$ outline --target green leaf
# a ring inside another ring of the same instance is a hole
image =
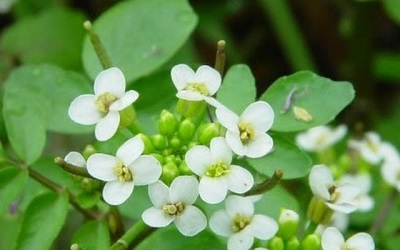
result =
[[[81,94],[93,92],[84,77],[76,73],[63,70],[55,66],[45,65],[37,66],[23,66],[13,71],[5,83],[5,89],[3,101],[3,114],[9,139],[13,148],[16,152],[25,162],[29,164],[33,162],[40,156],[46,141],[46,129],[53,131],[67,133],[85,133],[92,130],[92,127],[84,126],[74,123],[68,116],[68,108],[72,100]]]
[[[138,0],[134,1],[125,1],[117,4],[112,8],[107,11],[94,23],[94,27],[111,59],[112,63],[123,71],[128,82],[151,73],[173,56],[185,42],[195,27],[197,21],[197,17],[186,0]],[[83,61],[85,69],[92,78],[95,78],[102,68],[92,46],[87,38],[84,43],[83,56]]]
[[[253,76],[249,67],[243,64],[231,66],[223,80],[221,87],[218,92],[217,97],[218,101],[219,101],[236,113],[241,114],[248,105],[255,101],[256,95],[256,89],[254,76]]]
[[[1,48],[8,53],[17,57],[24,63],[51,63],[69,69],[82,69],[81,58],[81,46],[85,33],[82,24],[85,19],[81,13],[67,9],[59,8],[44,10],[41,14],[23,19],[12,26],[4,32],[4,36],[1,42]],[[36,35],[32,35],[33,31]]]
[[[226,245],[219,241],[215,234],[207,230],[205,230],[193,237],[187,237],[182,235],[172,224],[171,226],[157,230],[143,241],[136,249],[141,250],[155,249],[160,250],[177,250],[198,249],[217,250],[226,248]]]
[[[273,138],[274,144],[273,151],[266,155],[260,158],[247,158],[247,162],[257,171],[268,176],[272,176],[275,170],[278,168],[282,169],[284,174],[282,179],[290,179],[302,177],[308,174],[312,166],[311,158],[307,154],[302,151],[294,144],[280,136],[274,134]]]
[[[383,0],[382,2],[387,15],[394,21],[398,23],[400,23],[400,1],[396,0]]]
[[[338,113],[342,110],[353,100],[355,93],[351,83],[343,81],[333,81],[327,78],[321,77],[311,72],[305,71],[301,71],[289,76],[281,77],[270,86],[260,99],[268,102],[274,110],[275,114],[275,119],[271,130],[280,131],[298,131],[325,124],[334,119]],[[295,106],[306,110],[312,117],[311,122],[296,118],[292,108]],[[292,100],[287,110],[285,110],[285,104],[290,97],[291,92]]]
[[[108,228],[105,222],[101,221],[89,221],[81,226],[74,234],[72,240],[71,244],[79,244],[79,249],[90,250],[102,250],[109,249],[110,244],[110,240]]]
[[[27,171],[22,171],[16,167],[7,167],[0,169],[0,214],[3,214],[4,210],[14,201],[21,192],[28,179],[28,175]]]
[[[62,194],[62,195],[54,193],[46,193],[35,198],[28,207],[24,215],[20,232],[18,236],[16,250],[49,249],[55,239],[63,226],[68,213],[68,197],[66,193]]]

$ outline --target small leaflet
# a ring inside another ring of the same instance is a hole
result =
[[[293,108],[293,112],[296,119],[299,120],[307,122],[311,122],[313,119],[312,115],[305,109],[300,107],[294,106]]]

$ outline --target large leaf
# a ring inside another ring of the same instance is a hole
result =
[[[197,17],[186,0],[137,0],[121,2],[107,11],[94,23],[94,27],[111,58],[112,63],[116,66],[120,67],[124,73],[127,81],[131,81],[148,74],[152,72],[169,59],[185,42],[194,28],[197,22]],[[83,58],[84,66],[90,76],[93,78],[102,70],[102,68],[92,46],[87,38],[84,44]]]
[[[11,204],[15,200],[22,190],[27,181],[28,177],[27,171],[22,171],[16,167],[8,167],[0,169],[0,214],[2,214],[5,208]]]
[[[46,193],[35,198],[28,207],[24,215],[20,232],[19,233],[17,241],[16,250],[49,249],[55,239],[63,226],[67,216],[69,203],[68,202],[68,197],[66,193],[61,195],[54,193]]]
[[[252,74],[250,68],[246,65],[240,64],[231,67],[228,71],[225,76],[221,87],[218,92],[217,97],[218,100],[237,114],[241,114],[247,106],[251,103],[255,101],[256,95],[256,89],[254,76]]]
[[[275,170],[279,168],[283,170],[283,179],[289,179],[298,178],[307,175],[312,166],[312,162],[310,157],[305,153],[299,149],[296,145],[285,139],[280,136],[275,135],[273,136],[274,146],[272,152],[260,158],[247,158],[248,163],[256,170],[261,173],[270,176],[272,176]]]
[[[17,57],[24,63],[50,63],[71,69],[82,69],[81,58],[81,45],[85,34],[81,24],[85,19],[82,14],[71,10],[58,8],[43,11],[41,14],[23,19],[5,31],[3,39],[1,41],[1,48],[8,53]],[[35,35],[31,35],[33,31]]]
[[[353,100],[355,92],[351,83],[343,81],[333,81],[327,78],[321,77],[313,73],[306,71],[302,71],[292,75],[281,77],[270,86],[260,99],[266,101],[271,105],[275,112],[275,120],[272,129],[278,131],[296,131],[308,129],[312,127],[325,124],[334,119],[338,114],[342,110]],[[293,110],[295,106],[306,110],[313,120],[309,121],[295,115]]]
[[[89,221],[81,226],[74,234],[72,240],[71,244],[79,244],[80,249],[89,250],[103,250],[109,249],[110,244],[110,240],[108,228],[105,222],[99,221]]]
[[[71,133],[82,133],[90,131],[93,128],[76,124],[70,120],[67,113],[68,107],[72,100],[79,95],[85,93],[89,93],[92,91],[86,79],[77,73],[63,70],[55,66],[45,65],[38,66],[23,66],[13,71],[5,83],[5,89],[3,103],[3,113],[6,127],[11,144],[14,149],[21,158],[29,164],[33,162],[40,156],[46,141],[46,129],[58,132]]]

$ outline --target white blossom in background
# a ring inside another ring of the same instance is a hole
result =
[[[273,139],[266,133],[272,126],[274,119],[274,112],[271,106],[267,103],[263,101],[258,101],[249,105],[240,116],[239,116],[232,111],[225,107],[221,106],[216,108],[216,115],[219,121],[227,130],[225,137],[228,144],[235,153],[240,156],[246,156],[252,158],[256,158],[261,157],[270,152],[273,146]]]
[[[173,222],[179,231],[186,236],[193,236],[205,229],[207,222],[206,217],[200,209],[192,205],[198,197],[198,183],[195,177],[191,176],[180,176],[175,178],[170,187],[169,187],[159,180],[149,186],[149,197],[154,206],[145,210],[142,216],[143,221],[149,226],[158,228],[167,226]]]
[[[262,240],[267,240],[273,237],[278,232],[278,225],[276,221],[266,215],[254,214],[254,206],[252,200],[246,197],[242,197],[231,195],[225,201],[225,209],[222,209],[214,213],[211,217],[209,222],[211,230],[218,235],[228,237],[228,244],[227,248],[230,250],[245,250],[250,249],[254,242],[254,238]]]
[[[365,160],[370,163],[375,165],[380,163],[381,162],[383,157],[382,146],[386,144],[383,142],[378,134],[374,132],[367,132],[362,140],[355,140],[353,139],[349,140],[349,146],[350,148],[358,151],[364,160]]]
[[[171,77],[174,85],[178,91],[176,95],[178,98],[190,101],[201,101],[203,100],[215,107],[220,106],[219,102],[212,97],[218,90],[221,84],[221,76],[219,72],[213,68],[209,66],[205,65],[199,67],[195,73],[188,65],[180,64],[173,67],[171,71]]]
[[[64,161],[75,166],[85,168],[86,166],[86,161],[82,155],[81,153],[75,151],[71,151],[64,157]]]
[[[350,239],[345,240],[343,236],[339,231],[339,230],[333,227],[329,227],[323,232],[321,240],[321,245],[323,250],[341,250],[341,249],[345,250],[349,249],[354,250],[375,250],[375,244],[372,237],[366,233],[358,233],[349,238]]]
[[[345,125],[341,125],[335,128],[332,128],[328,126],[317,126],[297,135],[296,138],[296,144],[301,148],[307,151],[312,152],[319,152],[324,150],[333,145],[342,139],[346,135],[347,131],[347,127]]]
[[[226,142],[225,138],[221,137],[216,137],[211,140],[210,144],[210,148],[201,145],[192,147],[185,155],[185,160],[188,166],[194,173],[200,177],[199,193],[202,200],[211,204],[215,204],[224,200],[229,190],[235,193],[241,194],[249,190],[253,186],[254,182],[252,174],[244,168],[236,165],[231,165],[232,159],[232,152]]]
[[[119,147],[116,153],[117,157],[101,153],[96,153],[90,156],[87,161],[87,167],[89,174],[95,178],[106,182],[102,194],[105,201],[109,204],[114,205],[118,205],[127,200],[133,191],[135,185],[148,185],[158,180],[162,173],[161,165],[155,157],[147,155],[142,155],[144,148],[144,143],[138,134]]]
[[[117,131],[120,121],[120,116],[119,112],[127,107],[137,100],[139,95],[136,91],[132,90],[125,92],[126,85],[125,78],[121,70],[115,67],[113,67],[102,71],[96,78],[94,85],[94,94],[87,94],[81,95],[74,99],[70,105],[68,112],[69,116],[74,122],[85,125],[92,125],[96,124],[95,131],[95,138],[100,141],[105,141],[111,138]]]
[[[390,144],[386,144],[383,151],[383,159],[384,159],[383,163],[381,167],[381,175],[385,182],[390,185],[397,189],[400,193],[400,155],[396,148],[392,145]]]
[[[13,4],[14,4],[18,1],[16,0],[0,0],[0,14],[3,14],[9,12]]]
[[[332,209],[339,212],[346,213],[350,213],[358,209],[358,205],[356,199],[360,196],[361,192],[360,188],[351,184],[342,184],[338,185],[334,182],[332,174],[330,170],[327,166],[323,165],[314,165],[311,170],[309,178],[309,183],[312,193],[318,198],[325,201],[325,204]]]
[[[345,174],[338,181],[339,185],[343,185],[348,184],[358,187],[360,191],[359,195],[353,200],[353,204],[356,206],[358,211],[367,211],[371,210],[374,206],[374,202],[373,198],[369,195],[370,190],[371,192],[372,184],[372,180],[370,175],[368,174],[359,174],[355,175],[351,174]]]

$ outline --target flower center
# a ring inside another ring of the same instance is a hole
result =
[[[132,174],[130,170],[120,162],[117,166],[115,166],[113,170],[114,172],[117,176],[119,181],[121,182],[125,182],[132,181]]]
[[[372,151],[377,153],[379,151],[379,147],[378,143],[375,142],[369,139],[367,139],[366,144],[368,148]]]
[[[209,91],[207,87],[204,83],[189,83],[186,87],[185,89],[188,90],[192,91],[197,92],[205,96],[207,96],[209,95]]]
[[[330,200],[328,200],[332,203],[335,203],[340,197],[341,194],[338,192],[336,192],[337,187],[333,185],[334,186],[331,186],[328,190],[331,196],[330,195]]]
[[[209,177],[219,177],[223,175],[228,172],[229,172],[229,166],[223,162],[219,161],[221,162],[214,163],[210,166],[209,167],[205,174]]]
[[[95,100],[95,104],[98,110],[102,113],[108,113],[110,105],[117,99],[116,96],[108,92],[102,94]]]
[[[350,246],[346,243],[342,246],[341,250],[357,250],[357,248]]]
[[[245,144],[249,142],[249,141],[254,139],[256,136],[256,132],[253,126],[250,124],[242,121],[241,123],[240,121],[238,128],[239,126],[240,139],[244,145]]]
[[[247,225],[249,225],[251,221],[251,217],[239,214],[236,214],[233,219],[232,222],[232,229],[235,233],[240,231],[244,229]]]
[[[178,202],[174,204],[167,204],[163,205],[163,208],[162,208],[165,214],[171,215],[180,216],[184,210],[185,208],[184,204],[182,202]]]

